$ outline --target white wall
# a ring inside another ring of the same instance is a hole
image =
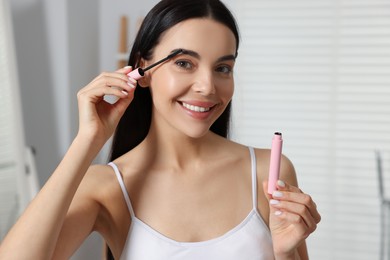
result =
[[[15,36],[17,58],[21,91],[26,140],[27,144],[36,148],[36,162],[40,175],[41,182],[47,178],[58,162],[59,156],[59,137],[56,128],[56,110],[53,85],[54,79],[50,67],[49,44],[47,40],[47,33],[45,23],[45,17],[44,2],[37,0],[13,0],[11,3]]]

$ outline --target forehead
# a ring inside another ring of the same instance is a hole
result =
[[[225,25],[209,18],[198,18],[186,20],[177,24],[165,32],[164,33],[155,49],[155,54],[162,57],[174,49],[184,48],[185,49],[197,51],[202,57],[202,53],[212,55],[218,57],[230,54],[234,55],[236,51],[236,39],[232,31]]]

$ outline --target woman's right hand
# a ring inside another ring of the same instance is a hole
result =
[[[120,119],[131,102],[134,97],[134,93],[137,82],[126,75],[133,70],[131,67],[125,67],[114,72],[103,72],[78,92],[79,120],[79,130],[78,135],[90,140],[102,142],[102,145],[111,137]],[[104,95],[112,95],[117,97],[118,101],[112,105],[104,100]]]
[[[62,255],[61,259],[68,258],[90,232],[99,213],[100,206],[94,196],[87,192],[88,185],[93,185],[93,181],[87,181],[80,186],[82,181],[91,163],[100,149],[112,134],[124,112],[131,102],[134,96],[134,90],[136,86],[136,81],[128,78],[127,74],[131,71],[132,67],[126,67],[114,72],[106,72],[101,74],[78,92],[79,118],[80,123],[78,135],[68,150],[61,162],[40,191],[1,242],[0,251],[0,259],[53,259],[54,254]],[[103,100],[105,95],[117,96],[118,100],[114,105]],[[70,206],[73,201],[74,205],[70,213]],[[79,194],[77,198],[75,196],[77,189]],[[23,250],[20,250],[22,244]]]

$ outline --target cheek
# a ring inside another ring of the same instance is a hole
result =
[[[150,86],[153,94],[161,96],[162,95],[173,98],[182,95],[189,90],[194,80],[193,76],[189,74],[184,74],[172,73],[168,71],[165,73],[157,73],[151,77]],[[234,81],[232,78],[228,79],[214,78],[214,86],[216,90],[218,98],[219,98],[225,102],[229,102],[231,100],[234,93]]]
[[[157,76],[157,74],[153,76],[151,81],[150,82],[150,86],[152,90],[152,92],[167,95],[175,95],[179,94],[182,89],[186,86],[186,83],[188,86],[188,78],[186,77],[175,75],[171,73],[159,73]]]
[[[218,94],[222,99],[227,100],[231,100],[234,93],[234,81],[232,80],[228,80],[226,81],[222,81],[218,83],[218,89],[217,87],[218,93]]]

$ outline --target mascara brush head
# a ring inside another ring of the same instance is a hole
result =
[[[164,58],[147,67],[143,69],[142,68],[138,68],[135,70],[129,73],[128,76],[136,80],[138,80],[144,76],[146,71],[147,71],[156,66],[166,61],[183,52],[183,50],[182,49],[178,49],[170,54]]]

